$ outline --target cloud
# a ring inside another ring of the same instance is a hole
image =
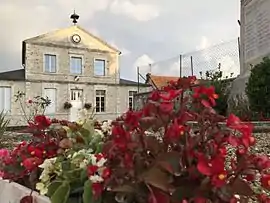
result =
[[[123,47],[118,46],[114,41],[110,41],[109,44],[120,51],[121,51],[121,56],[125,56],[130,54],[131,52],[131,51]]]
[[[208,42],[211,44],[219,43],[221,40],[226,41],[238,37],[239,33],[239,27],[236,22],[239,17],[240,6],[240,1],[230,0],[225,1],[209,0],[202,1],[194,0],[185,1],[173,0],[166,1],[162,0],[101,0],[97,1],[85,0],[74,1],[68,0],[57,0],[53,1],[43,0],[29,0],[25,1],[17,0],[0,0],[0,9],[1,15],[0,22],[3,28],[0,35],[0,59],[1,63],[0,70],[15,69],[20,68],[21,54],[21,42],[25,39],[49,32],[58,29],[64,28],[73,24],[69,18],[75,8],[76,13],[80,15],[79,25],[108,42],[114,42],[123,53],[120,60],[121,77],[128,78],[136,78],[136,68],[131,68],[138,59],[138,56],[147,55],[151,60],[141,63],[147,66],[149,62],[158,61],[185,53],[188,51],[207,47]],[[161,73],[165,75],[178,74],[177,56],[174,61],[167,61],[163,63],[154,64],[152,68],[152,73]],[[205,60],[202,56],[194,56],[194,66],[196,70],[204,67],[212,69],[216,67],[204,64]],[[190,60],[190,56],[187,56],[184,66],[189,68]]]
[[[202,36],[201,39],[200,43],[197,47],[196,45],[196,49],[197,51],[201,51],[201,53],[203,57],[206,61],[210,61],[211,59],[211,54],[208,49],[212,45],[210,41],[206,36]]]
[[[148,21],[153,19],[159,16],[160,13],[158,7],[155,5],[140,3],[142,4],[136,4],[132,2],[129,0],[114,0],[110,6],[110,11],[115,14],[120,15],[124,15],[128,16],[133,19],[140,21]]]
[[[154,61],[151,57],[146,54],[144,54],[142,55],[136,59],[136,60],[133,66],[135,71],[136,69],[137,71],[137,67],[139,67],[139,73],[143,76],[145,77],[147,73],[153,72],[152,71],[149,64],[153,64],[154,62]]]
[[[240,73],[239,62],[236,62],[232,57],[228,56],[225,56],[221,58],[220,62],[221,66],[221,70],[223,73],[223,77],[226,77],[227,75],[229,78],[232,72],[234,77],[235,77]]]

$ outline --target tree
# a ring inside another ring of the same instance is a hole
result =
[[[215,87],[215,91],[219,96],[219,97],[216,101],[216,106],[213,108],[220,114],[226,116],[227,112],[228,105],[227,103],[228,99],[229,91],[228,85],[230,84],[233,74],[233,73],[230,74],[230,78],[229,76],[223,77],[223,73],[221,70],[221,64],[219,64],[218,67],[218,69],[213,71],[206,71],[205,76],[205,78],[209,84]]]
[[[246,92],[249,102],[250,110],[254,113],[259,114],[265,118],[269,118],[270,116],[270,60],[268,57],[264,57],[262,62],[256,65],[252,68],[250,76],[248,82],[246,86]]]

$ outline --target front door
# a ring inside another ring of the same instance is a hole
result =
[[[83,96],[83,90],[75,89],[71,89],[70,94],[70,99],[72,106],[70,110],[70,119],[68,120],[72,121],[76,121],[80,119],[79,115],[82,108]]]

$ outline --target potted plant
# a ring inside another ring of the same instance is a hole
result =
[[[111,127],[107,128],[108,122],[98,123],[92,120],[85,120],[81,123],[54,120],[54,123],[45,116],[36,116],[33,122],[29,124],[29,130],[33,135],[33,140],[20,144],[0,159],[0,170],[4,179],[14,180],[25,186],[37,191],[50,198],[51,203],[87,202],[114,203],[118,202],[137,203],[172,203],[177,202],[186,203],[193,202],[197,203],[218,202],[231,203],[240,201],[245,202],[252,198],[257,202],[268,203],[270,199],[265,192],[270,189],[270,158],[266,155],[253,154],[249,149],[256,143],[252,133],[253,126],[248,123],[244,123],[236,116],[232,114],[227,118],[216,113],[213,109],[217,96],[213,87],[207,87],[200,85],[196,85],[196,78],[188,77],[172,82],[161,91],[155,90],[151,93],[146,104],[139,111],[129,111],[111,123]],[[190,127],[189,120],[197,123],[196,128]],[[259,184],[259,188],[254,189],[254,183]],[[220,126],[220,122],[225,122],[226,126]],[[28,199],[33,197],[29,195],[23,198]],[[103,128],[110,131],[103,133]],[[191,94],[184,93],[191,90]]]
[[[92,104],[90,103],[85,103],[84,106],[84,108],[88,110],[92,108]]]
[[[72,104],[71,103],[66,101],[64,104],[64,109],[68,109],[72,108]]]

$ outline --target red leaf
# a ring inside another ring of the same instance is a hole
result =
[[[156,166],[155,166],[146,172],[142,174],[142,179],[146,184],[151,185],[162,190],[167,192],[171,190],[172,188],[172,187],[169,183],[169,179],[170,179],[166,172],[162,171],[161,169]]]
[[[148,203],[169,203],[170,201],[170,197],[165,193],[156,188],[152,187],[149,187],[150,193]]]
[[[160,110],[164,113],[171,113],[173,109],[174,105],[172,102],[165,102],[167,103],[164,102],[159,105]]]
[[[171,151],[173,152],[169,152],[160,154],[158,158],[157,158],[159,166],[166,170],[170,173],[174,175],[179,174],[180,172],[180,154],[177,152]]]
[[[232,182],[232,190],[234,193],[234,194],[246,196],[252,196],[254,193],[249,184],[249,183],[238,177],[237,179]]]
[[[211,107],[210,103],[207,101],[206,100],[202,100],[201,103],[204,107],[208,108]]]
[[[197,168],[199,172],[205,175],[209,175],[207,176],[211,175],[211,168],[210,168],[208,163],[206,159],[204,157],[200,157],[198,161]]]

